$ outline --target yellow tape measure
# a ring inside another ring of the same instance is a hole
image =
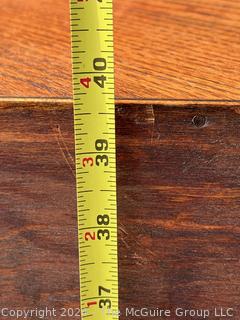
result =
[[[71,19],[74,103],[74,117],[75,141],[77,193],[78,207],[78,221],[80,280],[80,290],[82,318],[102,320],[118,319],[118,269],[117,246],[116,167],[115,136],[114,76],[113,27],[112,0],[71,0]]]

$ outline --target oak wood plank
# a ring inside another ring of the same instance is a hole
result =
[[[236,320],[239,316],[240,276],[239,272],[240,196],[240,131],[240,107],[199,107],[195,105],[181,107],[121,105],[117,107],[116,121],[117,125],[117,156],[119,249],[120,304],[123,315],[126,307],[174,308],[180,306],[188,308],[234,307]],[[0,113],[1,130],[0,135],[0,174],[1,178],[0,197],[0,246],[0,303],[2,307],[34,308],[47,307],[79,307],[79,295],[76,209],[73,143],[72,104],[35,104],[7,103],[1,104]]]
[[[239,72],[240,66],[240,4],[238,0],[194,0],[190,1],[184,0],[114,0],[116,64],[116,95],[118,99],[151,99],[160,100],[164,99],[209,100],[240,100],[240,76]],[[69,8],[68,1],[62,0],[57,1],[41,0],[24,0],[12,1],[2,0],[0,14],[0,32],[1,36],[0,49],[0,62],[1,68],[0,97],[72,97],[71,80],[69,15]]]

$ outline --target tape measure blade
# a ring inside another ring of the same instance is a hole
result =
[[[118,319],[118,261],[117,238],[116,167],[115,127],[114,80],[113,21],[112,1],[106,0],[87,1],[71,0],[72,65],[74,100],[74,118],[77,192],[79,252],[80,284],[80,292],[82,317],[90,319]]]

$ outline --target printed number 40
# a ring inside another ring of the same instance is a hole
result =
[[[93,67],[95,71],[105,71],[107,67],[107,62],[105,58],[95,58],[93,61]],[[93,81],[101,88],[104,88],[105,86],[105,81],[107,80],[106,76],[102,75],[98,75],[100,76],[94,76]],[[89,88],[90,87],[90,83],[92,80],[90,77],[85,77],[87,78],[82,78],[81,77],[80,82],[85,88]]]

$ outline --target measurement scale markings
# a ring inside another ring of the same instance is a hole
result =
[[[87,308],[82,302],[94,299],[109,299],[116,310],[118,309],[118,290],[117,239],[117,235],[116,196],[116,179],[115,162],[116,158],[115,137],[114,79],[113,58],[113,46],[108,44],[113,43],[112,12],[112,1],[106,1],[105,6],[101,6],[97,0],[92,3],[84,2],[80,8],[78,1],[72,1],[71,12],[72,49],[73,65],[72,69],[74,93],[74,116],[76,168],[78,208],[78,219],[80,270],[80,295],[82,308]],[[95,241],[95,230],[109,230],[110,240],[106,243],[104,237],[97,238],[101,249],[96,252]],[[92,41],[99,43],[100,50],[98,52],[87,42],[80,40],[81,32],[91,32]],[[98,306],[95,314],[83,315],[83,319],[87,317],[94,317],[99,320],[105,320],[106,316]],[[107,208],[106,213],[99,214],[106,205],[106,201],[111,208]],[[102,271],[96,274],[96,268],[89,268],[95,265]],[[91,160],[93,165],[99,165],[91,172]],[[118,318],[114,315],[108,315],[109,320]],[[89,70],[82,70],[83,65],[89,66]],[[88,297],[86,292],[91,292],[94,297]],[[96,29],[96,22],[94,17],[98,17],[98,26]],[[86,219],[91,211],[91,220]],[[84,112],[85,108],[89,109],[93,112]],[[91,224],[92,221],[96,221],[98,225]],[[79,10],[86,9],[81,15]],[[100,196],[100,192],[105,192],[104,196]],[[96,196],[96,203],[91,202]],[[93,178],[94,188],[90,182]],[[81,25],[83,18],[86,24]],[[105,168],[107,164],[109,171]],[[110,21],[110,24],[103,21]],[[102,294],[97,295],[101,290]],[[91,125],[96,122],[96,126]],[[108,200],[110,196],[114,198]],[[79,204],[85,202],[83,206]],[[87,226],[88,222],[92,226]],[[85,239],[82,239],[83,234]]]
[[[112,32],[112,29],[99,29],[101,28],[95,30],[99,31],[108,32]],[[113,36],[112,33],[111,36]]]
[[[95,265],[95,262],[90,262],[88,263],[84,263],[80,265],[84,266]],[[87,281],[90,282],[91,282],[91,280]],[[86,283],[86,282],[85,281],[85,283]]]
[[[91,229],[102,229],[102,227],[100,226],[95,226],[91,227],[88,227],[80,228],[79,231]],[[112,227],[104,226],[104,229],[116,229],[116,227]]]
[[[75,154],[80,155],[96,154],[107,154],[105,155],[110,154],[116,154],[113,152],[79,152]]]
[[[83,299],[81,300],[84,301],[95,299],[113,299],[117,297],[114,296],[98,296],[94,297],[91,297]]]
[[[92,71],[88,72],[90,71],[86,71],[84,72],[78,72],[76,73],[75,71],[74,75],[78,75],[91,74],[112,74],[113,76],[114,72],[110,71],[112,72],[108,72],[104,71],[105,72]]]

